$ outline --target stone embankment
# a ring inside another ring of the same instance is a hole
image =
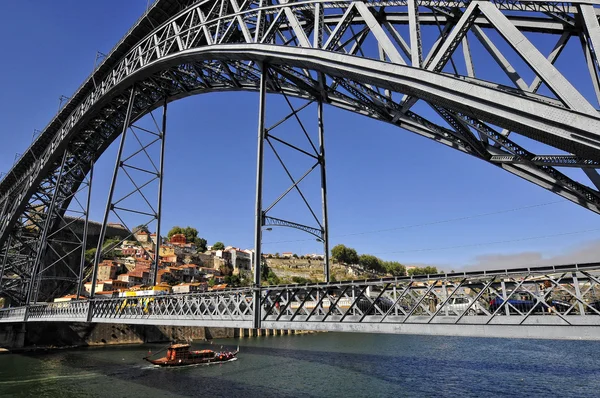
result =
[[[306,331],[251,329],[241,329],[206,327],[161,326],[147,325],[103,324],[69,323],[22,323],[20,324],[6,324],[0,325],[0,348],[5,348],[11,350],[28,350],[96,346],[130,344],[157,343],[179,340],[208,340],[212,339],[246,337],[283,335],[288,334],[311,333]]]

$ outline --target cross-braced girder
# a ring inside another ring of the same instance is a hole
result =
[[[256,64],[267,61],[273,74],[267,91],[314,100],[320,98],[328,104],[390,123],[491,163],[600,214],[598,164],[600,157],[598,98],[585,98],[567,71],[555,66],[566,46],[580,46],[581,62],[589,73],[588,80],[599,95],[597,55],[600,38],[597,7],[585,2],[529,1],[421,1],[343,2],[179,1],[158,0],[140,20],[130,35],[111,52],[0,182],[0,247],[5,247],[11,235],[8,274],[30,277],[39,252],[38,241],[44,230],[53,196],[66,208],[93,161],[97,159],[122,130],[128,103],[127,94],[135,82],[138,92],[131,113],[132,122],[168,101],[191,95],[216,91],[259,90],[261,71]],[[64,152],[74,155],[67,167],[79,166],[83,174],[72,182],[72,189],[55,194]],[[537,153],[518,144],[520,134],[554,148],[557,153]],[[503,71],[491,80],[479,62],[484,52]],[[590,180],[576,181],[559,171],[560,167],[581,168]],[[548,55],[530,34],[542,34],[557,43]],[[432,113],[417,112],[417,101],[428,103]]]
[[[252,327],[254,316],[261,317],[261,327],[271,329],[320,330],[378,333],[400,333],[492,337],[578,339],[598,340],[600,324],[600,265],[595,263],[539,267],[514,270],[498,270],[299,285],[265,286],[258,290],[259,306],[255,305],[256,289],[244,288],[213,292],[143,296],[127,296],[42,304],[0,310],[0,322],[86,322],[189,326]]]

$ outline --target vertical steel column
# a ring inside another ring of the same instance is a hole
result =
[[[88,233],[89,217],[91,197],[94,165],[94,160],[92,160],[90,164],[90,169],[88,181],[88,191],[86,207],[86,212],[85,216],[83,233],[82,238],[82,243],[80,265],[78,281],[77,292],[77,299],[81,298],[83,284],[85,264],[85,254],[87,247],[87,237]]]
[[[329,244],[328,233],[328,223],[327,200],[326,169],[325,155],[324,136],[323,111],[323,103],[321,97],[318,101],[318,119],[319,141],[319,160],[321,168],[321,182],[322,204],[322,211],[323,221],[322,232],[324,248],[324,272],[325,282],[330,282]]]
[[[97,274],[99,263],[101,259],[102,247],[106,231],[109,214],[112,208],[112,203],[118,172],[120,166],[123,149],[131,117],[135,95],[136,88],[133,86],[131,92],[125,118],[119,147],[111,184],[110,188],[103,220],[93,266],[92,281],[90,295],[91,300],[94,296],[97,278]],[[88,321],[91,321],[93,303],[90,303],[88,317]]]
[[[581,302],[585,299],[584,298],[581,294],[580,288],[576,272],[572,272],[572,277],[575,291],[577,299],[577,304],[580,316],[581,315],[585,315],[585,310],[584,306]]]
[[[55,210],[56,201],[60,187],[68,152],[66,148],[62,158],[61,164],[55,186],[50,205],[47,211],[47,217],[45,221],[38,245],[37,251],[34,262],[32,272],[30,276],[30,281],[26,298],[26,302],[27,310],[25,320],[27,319],[27,314],[29,306],[38,275],[37,275],[44,250],[45,250],[47,243],[47,236],[51,226],[52,216]],[[41,277],[40,279],[40,285],[41,283]],[[39,284],[38,289],[39,291]]]
[[[254,302],[253,309],[254,320],[253,327],[258,330],[261,326],[261,294],[260,290],[261,282],[261,245],[263,218],[262,203],[262,187],[263,177],[265,120],[266,94],[266,89],[268,77],[268,66],[263,63],[261,69],[259,100],[258,125],[257,167],[256,184],[255,219],[255,243],[254,266],[254,285],[253,298]]]
[[[159,255],[161,240],[161,226],[162,204],[163,185],[164,165],[164,159],[165,139],[167,119],[167,99],[165,96],[163,107],[162,129],[161,136],[161,149],[159,169],[160,174],[158,184],[159,184],[158,191],[157,220],[156,241],[154,265],[154,268],[151,281],[153,286],[156,285],[159,262]]]
[[[501,283],[502,296],[505,313],[508,317],[510,315],[510,311],[507,300],[507,295],[505,282],[504,279]]]
[[[6,247],[1,266],[0,271],[0,290],[2,289],[3,279],[4,274],[6,265],[8,260],[9,252],[12,241],[12,235],[9,235],[7,240],[6,241]]]
[[[10,200],[11,199],[7,196],[2,204],[2,208],[0,211],[0,226],[4,224],[4,216]]]

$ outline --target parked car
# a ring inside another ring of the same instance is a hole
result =
[[[444,315],[446,310],[448,311],[448,315],[454,316],[455,315],[461,315],[466,312],[468,316],[469,315],[485,314],[483,308],[479,302],[474,302],[473,298],[469,296],[456,296],[458,297],[453,297],[445,304],[443,308],[439,313],[440,315]],[[443,303],[437,304],[437,309],[441,308]]]
[[[516,292],[509,297],[507,301],[509,310],[509,313],[517,314],[516,313],[515,309],[522,313],[528,313],[533,309],[532,313],[541,313],[548,312],[548,308],[551,306],[555,308],[557,312],[563,313],[568,310],[571,306],[569,303],[563,301],[551,299],[550,301],[537,301],[530,292]],[[498,296],[490,301],[489,306],[489,311],[492,313],[502,306],[504,300],[502,297]],[[506,294],[510,295],[510,291]],[[503,313],[502,309],[499,313]]]
[[[598,312],[600,312],[600,300],[596,300],[598,301],[590,302],[588,305]],[[588,314],[595,314],[597,313],[588,308],[586,308],[585,312]]]
[[[356,306],[364,313],[368,311],[367,315],[378,315],[380,314],[375,307],[376,306],[371,307],[372,305],[372,301],[362,296],[357,303]],[[393,307],[394,301],[386,297],[380,297],[374,300],[375,304],[384,314]]]

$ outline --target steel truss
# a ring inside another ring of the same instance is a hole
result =
[[[91,283],[90,297],[94,297],[97,280],[98,269],[104,254],[118,247],[125,241],[131,238],[139,243],[133,227],[147,228],[152,225],[156,224],[156,244],[152,245],[153,251],[142,245],[144,251],[152,261],[152,265],[149,270],[151,275],[151,284],[155,285],[159,266],[159,254],[161,242],[160,228],[162,201],[162,186],[164,170],[164,155],[167,114],[167,99],[163,99],[163,108],[162,121],[160,125],[151,111],[150,116],[155,131],[133,124],[132,120],[136,96],[144,94],[134,86],[130,91],[116,162],[108,195],[107,203],[95,257]],[[126,233],[118,242],[105,244],[106,232],[109,218],[112,214],[123,227]],[[153,183],[158,184],[158,194],[155,207],[148,196]],[[121,193],[115,194],[119,177],[128,181]],[[130,154],[124,153],[127,142],[130,147]],[[137,220],[135,224],[128,222],[132,216]],[[153,161],[158,156],[158,165]],[[133,137],[128,142],[127,137]]]
[[[27,321],[83,321],[137,324],[245,327],[253,327],[255,316],[260,316],[262,328],[273,329],[320,330],[500,337],[584,339],[600,339],[600,263],[586,264],[447,274],[301,285],[269,286],[259,289],[259,307],[253,302],[255,289],[235,289],[218,292],[167,295],[150,297],[98,298],[60,303],[35,304],[29,307]],[[25,320],[25,306],[0,310],[0,322],[16,322]],[[91,307],[91,317],[87,317]]]
[[[268,92],[314,100],[390,123],[491,163],[600,214],[600,179],[596,171],[600,161],[598,102],[600,95],[598,55],[600,32],[597,7],[585,2],[532,1],[434,1],[324,2],[320,1],[278,2],[223,0],[170,2],[158,0],[114,51],[108,54],[92,75],[70,99],[0,183],[0,253],[8,253],[1,291],[15,300],[25,302],[40,249],[41,239],[52,201],[69,205],[68,192],[76,191],[84,176],[69,189],[54,196],[65,150],[84,172],[121,133],[134,83],[137,91],[129,118],[134,121],[168,101],[209,91],[260,90],[261,72],[258,65],[266,61],[270,70]],[[596,98],[585,98],[556,61],[571,42],[579,46]],[[474,52],[471,47],[478,44],[502,71],[490,81]],[[554,148],[556,153],[542,153],[526,148],[522,136]],[[543,34],[557,43],[549,53],[539,48],[531,34]],[[582,183],[561,172],[562,167],[581,169],[588,178]],[[530,69],[526,70],[512,62],[518,58]],[[425,103],[437,116],[422,113]],[[426,35],[433,39],[430,47],[424,45]],[[500,48],[508,48],[514,53],[511,57]]]
[[[5,245],[0,270],[2,291],[15,303],[30,302],[37,301],[40,297],[45,300],[53,296],[63,294],[75,287],[80,294],[81,277],[85,263],[89,202],[91,191],[91,174],[87,175],[93,164],[87,164],[70,151],[64,151],[58,171],[50,175],[42,184],[44,188],[30,199],[22,218]],[[59,265],[68,271],[67,275],[58,274],[55,268]],[[72,208],[66,209],[70,203]]]
[[[290,111],[285,116],[269,127],[265,128],[266,101],[267,87],[271,86],[276,91],[282,90],[277,85],[277,79],[268,78],[276,72],[271,72],[267,64],[262,64],[261,73],[260,93],[259,98],[257,172],[256,215],[256,227],[254,263],[255,267],[255,286],[260,287],[262,259],[262,227],[280,226],[294,228],[311,234],[324,244],[324,281],[329,282],[329,253],[327,209],[323,111],[322,99],[306,101],[303,105],[295,107],[284,92],[283,97]],[[262,204],[263,186],[263,168],[265,152],[264,147],[265,142],[269,147],[292,184],[269,205],[264,208]],[[295,191],[300,197],[305,207],[309,211],[316,226],[306,225],[268,215],[286,196]],[[317,168],[320,168],[322,216],[321,221],[300,187],[301,182]],[[299,178],[294,177],[285,162],[285,158],[278,149],[287,148],[309,159],[312,164]],[[302,121],[302,117],[313,102],[317,102],[317,115],[318,147],[314,142],[306,123]],[[286,135],[276,135],[274,130],[283,128],[288,120],[294,120],[304,136],[305,148],[298,144],[291,143],[289,139],[292,134],[286,127]],[[255,327],[261,327],[259,323]]]

